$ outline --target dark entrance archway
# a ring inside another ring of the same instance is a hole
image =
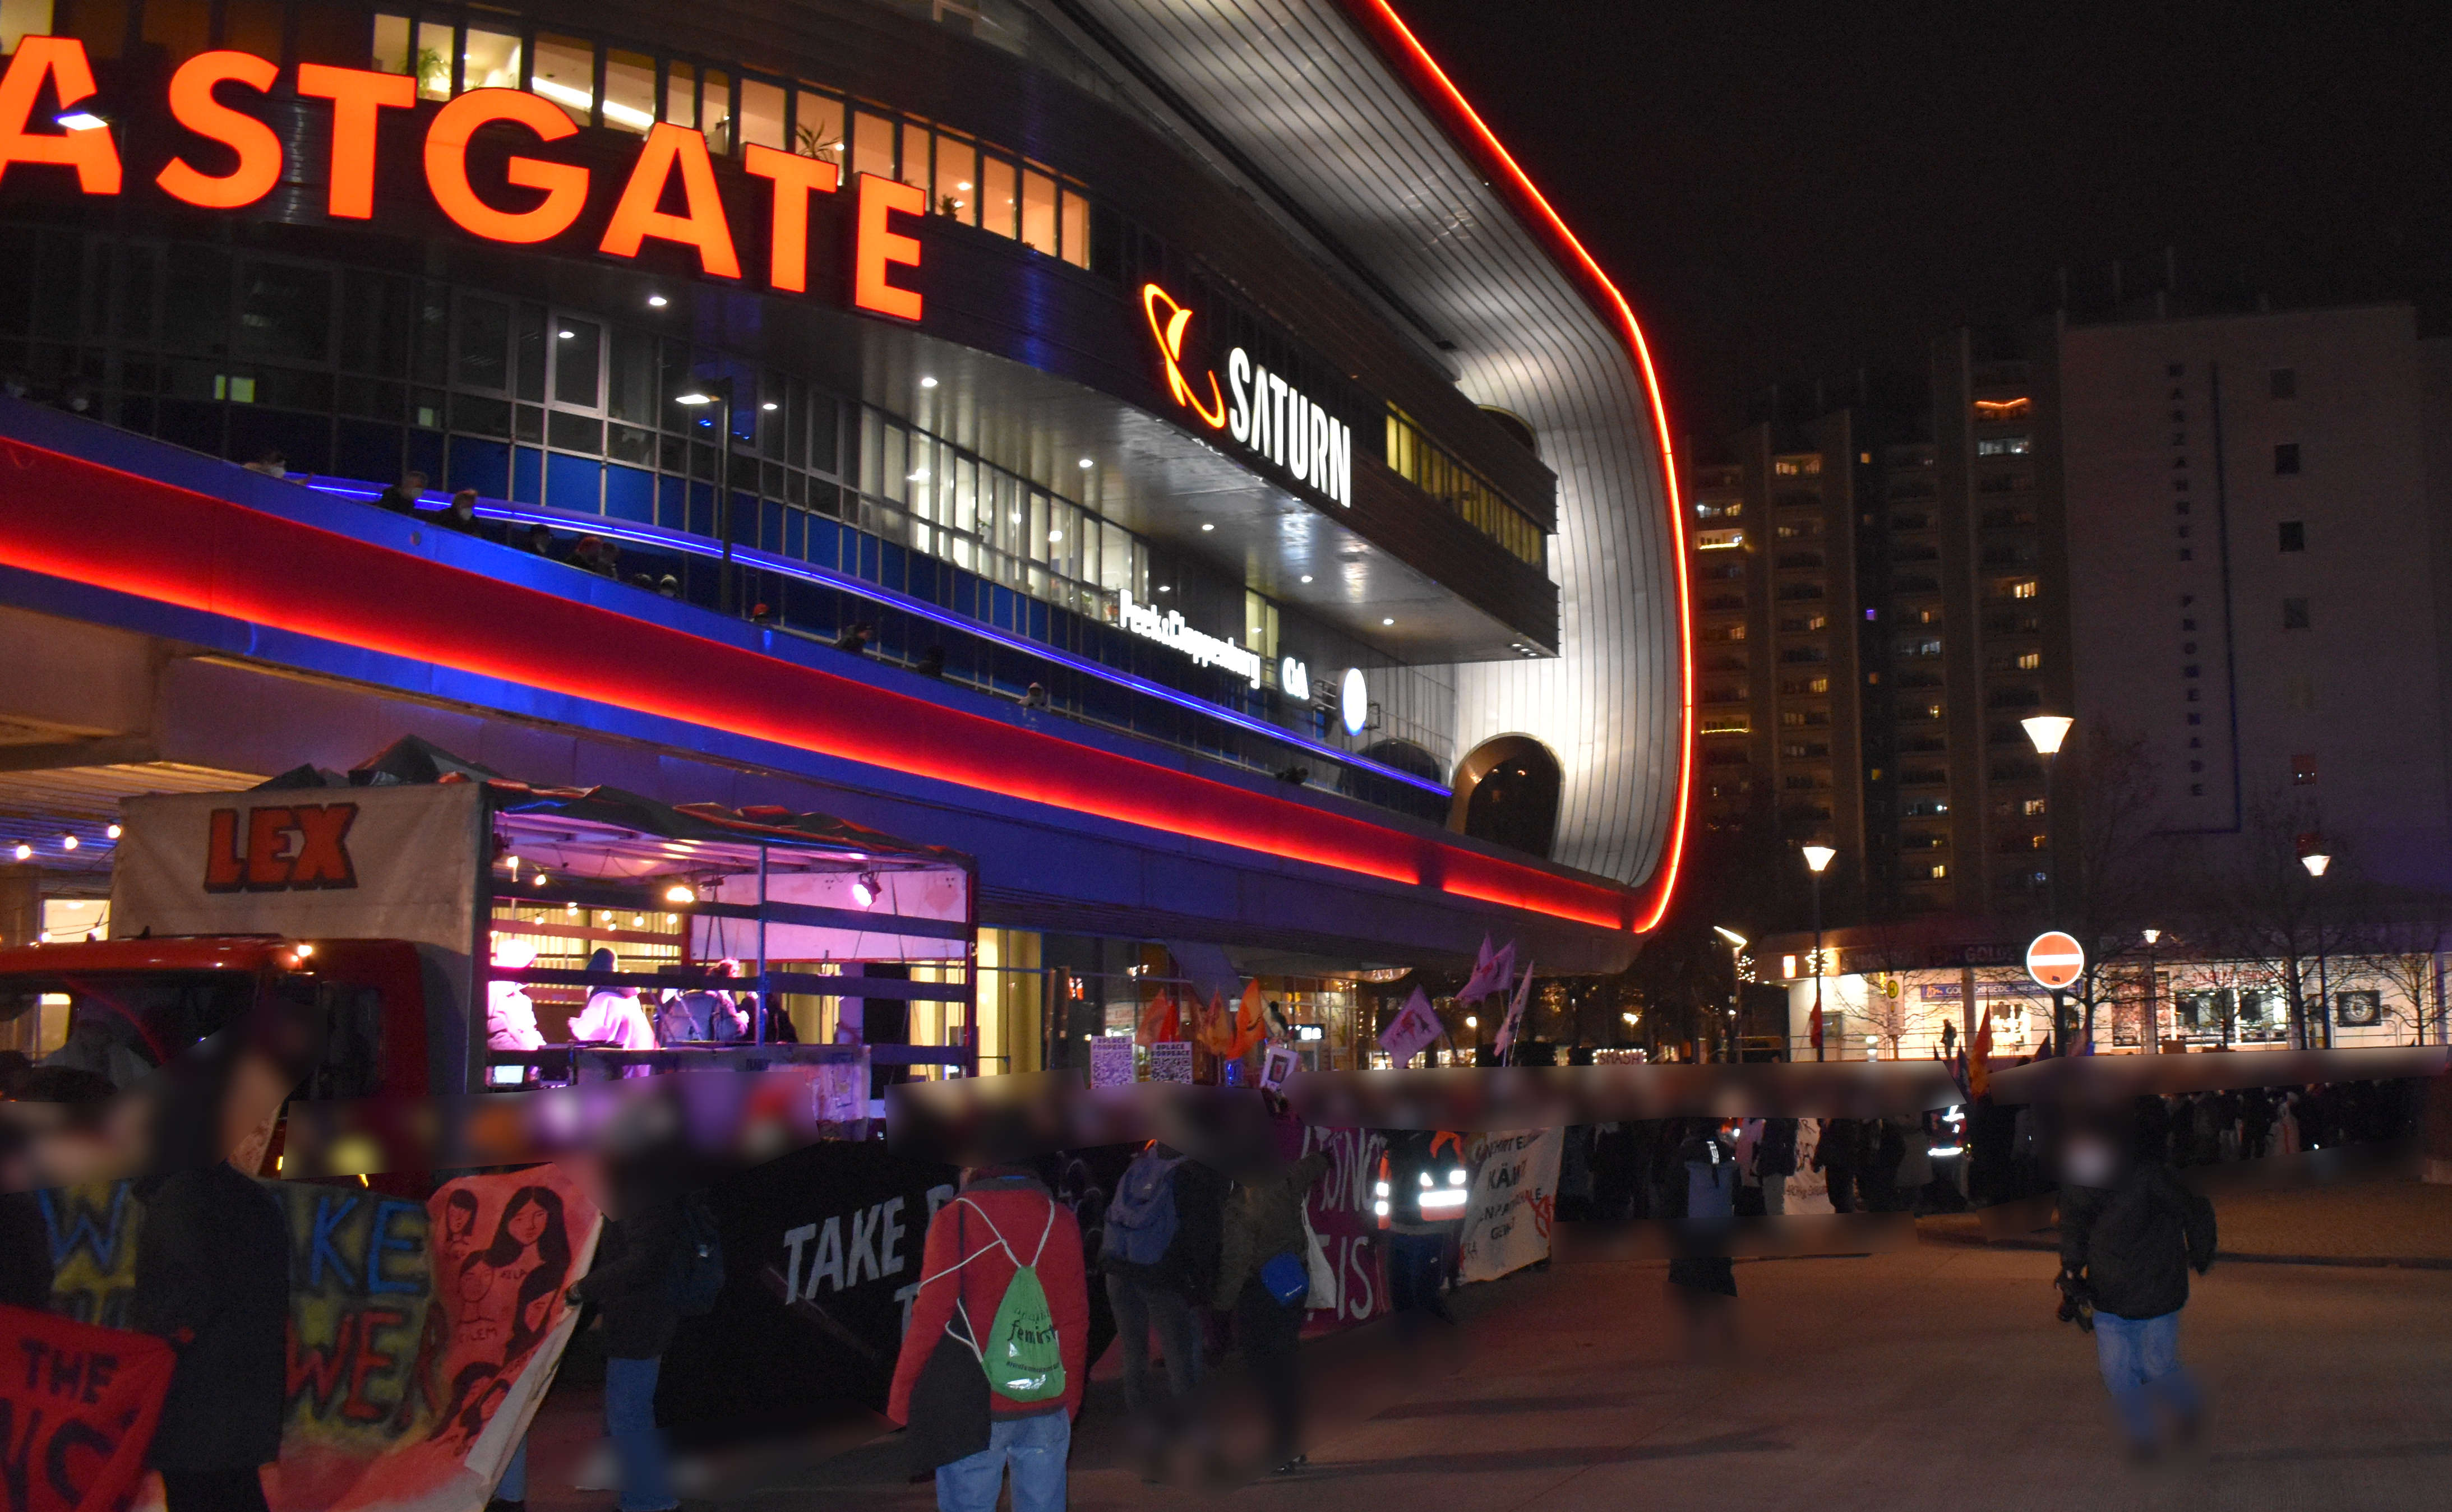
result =
[[[1563,777],[1560,762],[1545,745],[1528,736],[1504,736],[1485,741],[1458,763],[1449,827],[1469,835],[1545,858],[1550,855],[1555,834]]]

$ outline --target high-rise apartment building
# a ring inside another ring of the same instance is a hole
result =
[[[2449,420],[2440,391],[2430,415],[2423,374],[2452,344],[2419,341],[2412,308],[2389,305],[2074,325],[2063,335],[2059,361],[2076,716],[2087,724],[2144,736],[2159,780],[2162,829],[2195,837],[2208,864],[2223,865],[2242,835],[2275,823],[2320,830],[2329,850],[2354,855],[2367,875],[2410,886],[2452,883],[2447,839],[2445,555],[2452,545],[2444,476],[2429,477],[2428,435]]]
[[[1842,408],[1797,428],[1759,422],[1729,440],[1691,472],[1699,739],[1698,820],[1720,828],[1753,821],[1775,822],[1782,836],[1794,843],[1826,843],[1860,855],[1864,825],[1860,705],[1851,695],[1859,677],[1853,415]]]
[[[2074,751],[2103,735],[2144,738],[2160,799],[2155,833],[2201,837],[2208,865],[2263,813],[2292,815],[2387,882],[2452,880],[2452,343],[2418,342],[2410,308],[2391,307],[2033,324],[2008,333],[1958,330],[1936,341],[1914,405],[1853,403],[1799,422],[1754,425],[1707,454],[1692,474],[1705,823],[1769,820],[1781,842],[1836,845],[1831,916],[1881,919],[1940,914],[2001,921],[2004,939],[2045,912],[2085,795],[2055,793],[2021,721],[2040,712],[2075,716]]]

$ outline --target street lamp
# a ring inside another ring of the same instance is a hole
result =
[[[733,560],[732,498],[729,482],[731,442],[734,421],[735,392],[733,380],[728,377],[702,382],[675,398],[676,403],[694,409],[711,405],[720,405],[717,479],[716,527],[721,542],[719,576],[719,608],[726,616],[737,612]]]
[[[2318,1016],[2323,1028],[2323,1048],[2331,1048],[2331,1011],[2327,975],[2327,956],[2321,880],[2325,874],[2332,858],[2328,854],[2319,852],[2302,855],[2301,860],[2311,878],[2318,883],[2310,889],[2317,934],[2319,977]],[[2303,1048],[2312,1048],[2305,1042],[2311,1037],[2304,1034],[2303,1025]]]
[[[1724,1036],[1724,1045],[1730,1052],[1727,1058],[1732,1063],[1739,1058],[1734,1052],[1736,1035],[1739,1027],[1741,985],[1738,957],[1750,943],[1745,936],[1725,927],[1713,926],[1713,933],[1730,948],[1731,988],[1729,1002],[1730,1022]]]
[[[2155,950],[2162,933],[2159,929],[2147,928],[2142,932],[2148,954],[2148,969],[2146,983],[2145,1023],[2147,1053],[2160,1053],[2159,1014],[2156,1003],[2157,980],[2157,967]]]
[[[1815,1056],[1818,1063],[1825,1058],[1824,1042],[1829,1037],[1822,1032],[1824,1002],[1823,966],[1823,929],[1821,906],[1821,875],[1837,854],[1832,847],[1808,844],[1800,849],[1811,877],[1812,920],[1814,938],[1812,968],[1814,982],[1814,1005],[1812,1021],[1816,1030]]]
[[[2057,887],[2061,857],[2054,840],[2059,809],[2053,779],[2056,757],[2074,720],[2068,717],[2040,714],[2020,721],[2044,765],[2046,785],[2047,886],[2047,927],[2059,928]],[[2064,1023],[2065,994],[2058,988],[2051,992],[2056,1053],[2067,1053],[2067,1038]]]

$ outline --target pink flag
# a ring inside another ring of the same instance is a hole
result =
[[[1519,1030],[1528,1000],[1532,974],[1529,964],[1518,984],[1513,1000],[1495,1039],[1495,1051],[1502,1064]]]
[[[1406,1068],[1415,1053],[1438,1038],[1444,1031],[1425,993],[1418,986],[1405,1006],[1378,1038],[1397,1070]]]

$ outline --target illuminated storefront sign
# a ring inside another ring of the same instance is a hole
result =
[[[1279,688],[1289,698],[1300,703],[1307,703],[1313,697],[1307,663],[1291,656],[1281,658],[1279,665]]]
[[[434,112],[423,143],[424,179],[434,205],[453,225],[475,237],[509,245],[535,245],[565,235],[588,206],[594,174],[584,166],[514,153],[502,167],[507,185],[544,196],[522,209],[492,204],[471,179],[469,145],[482,128],[507,123],[546,146],[579,134],[566,111],[536,93],[484,88],[456,96]],[[123,168],[111,124],[83,106],[97,90],[85,45],[75,38],[27,36],[0,79],[0,180],[16,165],[49,165],[72,168],[81,194],[111,197],[123,191]],[[705,276],[737,281],[745,276],[704,134],[661,122],[646,131],[595,251],[635,260],[650,239],[689,248]],[[167,103],[176,123],[236,158],[227,172],[208,173],[176,155],[154,180],[173,199],[206,209],[243,209],[267,198],[282,179],[287,148],[270,126],[222,102],[220,88],[269,94],[280,69],[255,54],[219,49],[192,56],[171,75]],[[337,221],[373,218],[380,112],[417,108],[416,80],[406,75],[305,63],[297,69],[296,93],[332,104],[326,211]],[[893,268],[920,266],[921,242],[894,228],[893,216],[924,217],[926,197],[912,186],[860,173],[847,294],[860,309],[908,321],[922,316],[922,294],[892,281]],[[741,171],[769,184],[767,286],[787,294],[808,292],[810,196],[838,192],[840,172],[831,163],[754,145],[743,149]],[[34,130],[33,114],[47,83],[58,101],[60,130]]]
[[[1244,677],[1253,689],[1262,687],[1263,661],[1257,653],[1190,627],[1179,612],[1158,610],[1156,606],[1134,600],[1128,589],[1118,595],[1118,622],[1127,632],[1168,646],[1186,655],[1196,665],[1218,667]]]
[[[1185,340],[1194,313],[1155,284],[1147,284],[1140,292],[1151,334],[1158,348],[1171,397],[1210,429],[1221,430],[1279,471],[1341,506],[1352,506],[1352,428],[1236,345],[1227,355],[1227,379],[1222,390],[1215,369],[1202,369],[1196,379],[1183,368]]]

